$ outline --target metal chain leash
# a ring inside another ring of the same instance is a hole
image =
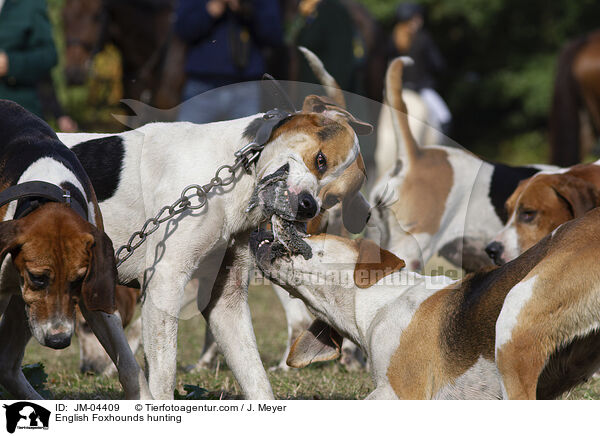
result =
[[[130,257],[134,254],[135,250],[141,246],[147,239],[147,237],[159,229],[160,225],[187,210],[199,210],[208,203],[208,193],[215,187],[225,187],[235,182],[235,174],[237,170],[243,167],[246,172],[250,174],[250,166],[259,156],[270,136],[271,131],[283,118],[288,117],[289,113],[276,109],[266,113],[263,118],[266,126],[270,128],[265,139],[265,129],[260,128],[254,140],[235,153],[235,162],[231,165],[223,165],[219,167],[210,182],[204,185],[193,184],[184,188],[179,198],[173,204],[163,206],[155,216],[146,220],[142,227],[131,235],[127,243],[115,251],[115,258],[117,268]],[[196,197],[196,204],[192,203]]]

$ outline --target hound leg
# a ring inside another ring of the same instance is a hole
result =
[[[389,383],[383,383],[379,385],[378,384],[375,390],[370,393],[365,399],[368,400],[394,400],[398,399],[393,389]]]
[[[287,324],[287,331],[288,335],[286,348],[278,365],[269,369],[271,370],[282,370],[287,371],[292,368],[287,365],[286,361],[293,343],[298,336],[311,325],[313,319],[305,305],[300,299],[290,297],[290,294],[278,285],[273,284],[272,286],[275,293],[279,299],[285,312]]]
[[[148,379],[151,392],[155,399],[173,399],[176,380],[177,344],[178,322],[183,299],[185,285],[189,278],[183,274],[174,275],[172,267],[166,265],[158,264],[154,272],[151,281],[146,289],[142,307],[142,339],[148,374]]]
[[[539,338],[530,333],[519,335],[513,334],[511,341],[501,346],[496,352],[496,363],[501,376],[503,395],[503,399],[526,399],[535,400],[539,376],[543,369],[546,359],[545,353],[540,350],[537,342]]]
[[[205,334],[205,339],[203,347],[201,356],[197,363],[190,368],[191,371],[199,371],[213,368],[217,359],[219,351],[218,346],[207,324]]]
[[[189,315],[196,313],[205,308],[209,302],[212,286],[206,287],[206,283],[214,283],[218,272],[220,268],[220,263],[216,266],[216,259],[213,266],[208,268],[204,264],[194,272],[192,280],[189,281],[185,288],[185,297],[184,308],[182,311],[182,319],[186,311]],[[186,371],[191,372],[200,371],[210,369],[215,365],[219,350],[208,325],[206,327],[203,348],[199,360],[194,364],[186,367]],[[225,252],[224,247],[219,256],[212,255],[210,256],[221,261]],[[207,274],[210,268],[215,268],[215,275]]]
[[[142,321],[140,316],[128,327],[126,334],[128,344],[130,348],[135,355],[140,345],[142,337]]]
[[[345,337],[343,340],[342,346],[340,363],[349,371],[358,371],[366,367],[366,360],[362,351],[357,345]]]
[[[120,317],[115,314],[109,314],[99,311],[88,311],[83,302],[80,302],[80,308],[83,315],[89,325],[117,368],[120,382],[125,392],[126,399],[151,399],[152,397],[146,379],[133,354],[129,346],[122,327],[122,323]]]
[[[251,399],[274,399],[271,387],[259,355],[251,320],[251,316],[247,300],[248,274],[248,267],[251,261],[247,242],[247,238],[239,238],[227,251],[216,282],[213,288],[209,304],[202,312],[223,354],[228,365],[232,370],[246,398]]]
[[[23,374],[21,366],[24,355],[25,348],[31,336],[25,310],[25,304],[20,296],[13,295],[0,322],[0,384],[5,387],[7,391],[17,399],[30,399],[41,400],[43,399],[32,387]]]

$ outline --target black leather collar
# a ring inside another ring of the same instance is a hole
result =
[[[86,204],[81,204],[76,198],[72,197],[69,191],[56,185],[41,181],[31,181],[8,187],[0,193],[0,207],[13,201],[18,200],[16,211],[13,219],[18,219],[25,216],[43,204],[51,201],[66,204],[85,220],[89,222]]]

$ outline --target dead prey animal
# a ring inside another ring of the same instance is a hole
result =
[[[310,246],[302,239],[306,236],[305,223],[295,221],[296,210],[291,206],[297,204],[294,194],[288,190],[287,180],[289,173],[289,166],[287,163],[273,173],[265,177],[258,182],[249,202],[246,213],[261,205],[265,219],[271,218],[272,229],[277,243],[272,251],[280,256],[282,250],[292,255],[301,254],[306,260],[312,257]]]
[[[293,255],[300,254],[307,260],[312,257],[312,252],[310,246],[304,241],[304,237],[308,236],[304,230],[305,226],[303,223],[292,222],[282,219],[276,215],[273,215],[271,221],[274,238],[286,248],[287,252]]]

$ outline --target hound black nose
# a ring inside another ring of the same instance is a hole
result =
[[[318,206],[317,202],[314,197],[310,194],[306,192],[302,192],[298,197],[298,206],[297,219],[310,219],[317,215],[318,210]]]
[[[487,245],[488,246],[484,249],[489,257],[493,260],[496,265],[500,265],[503,263],[501,259],[501,256],[503,252],[504,248],[502,244],[500,242],[494,241]]]
[[[71,335],[66,333],[60,333],[56,334],[47,334],[45,337],[45,345],[50,348],[55,349],[61,349],[65,348],[69,346],[71,341]]]

